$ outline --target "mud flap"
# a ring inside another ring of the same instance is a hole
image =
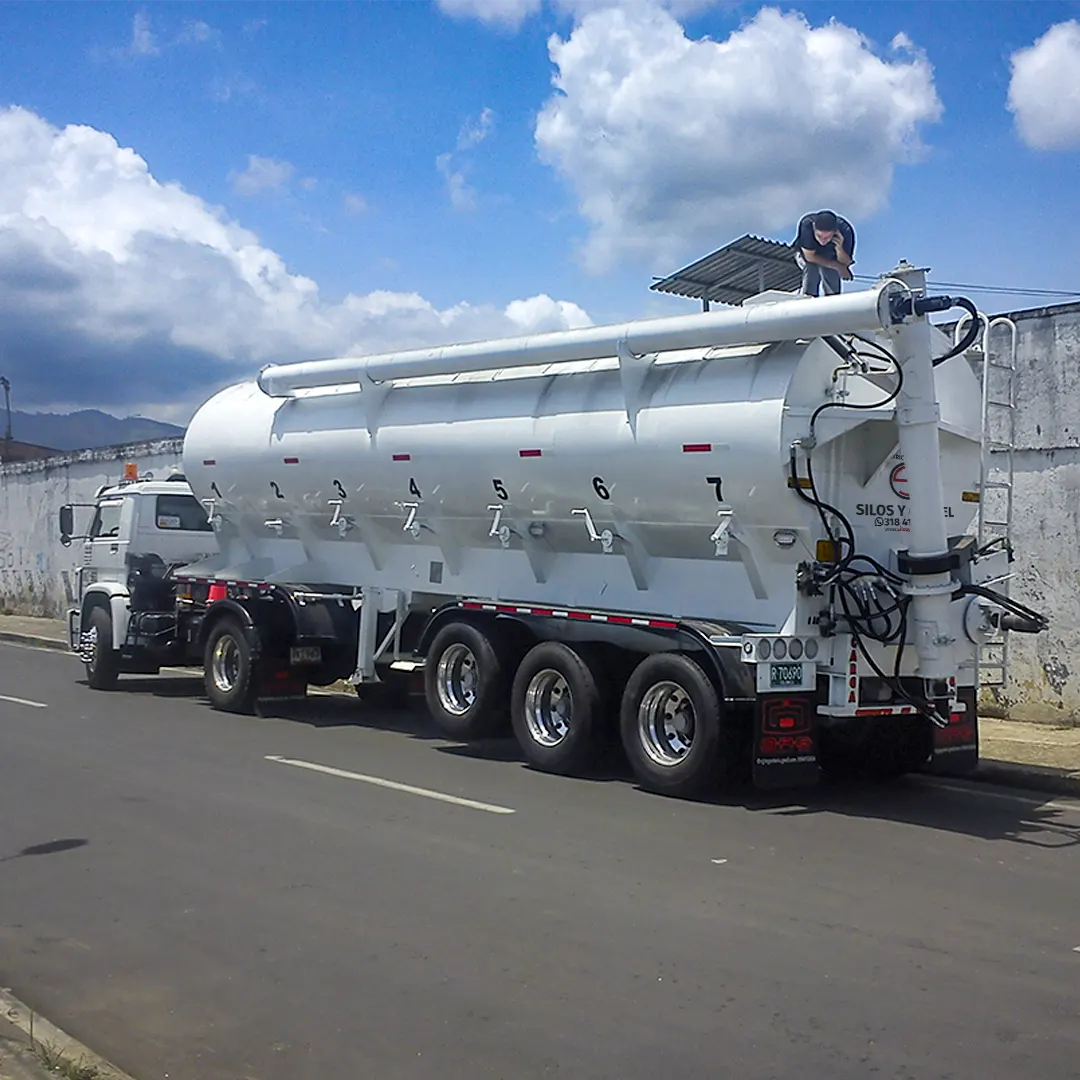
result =
[[[753,782],[755,787],[763,789],[807,786],[816,784],[819,778],[816,712],[817,697],[813,694],[763,694],[758,697],[755,707],[753,750]]]
[[[957,701],[965,706],[965,712],[953,711],[948,725],[943,728],[934,727],[934,753],[926,771],[940,775],[965,775],[973,771],[979,762],[978,718],[976,708],[976,689],[970,687],[957,690]]]
[[[264,660],[260,665],[259,691],[257,695],[258,699],[276,699],[302,697],[306,697],[308,684],[305,677],[294,668],[285,663]]]

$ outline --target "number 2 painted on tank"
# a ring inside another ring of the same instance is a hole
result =
[[[706,477],[706,482],[713,485],[717,501],[721,503],[724,501],[722,491],[722,477],[718,476],[713,476],[709,477]]]
[[[594,476],[592,480],[592,485],[595,492],[601,500],[610,500],[610,492],[602,477],[598,476]]]

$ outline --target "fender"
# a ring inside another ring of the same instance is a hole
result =
[[[130,595],[125,585],[115,582],[102,581],[91,584],[84,591],[80,611],[80,629],[86,624],[89,612],[94,607],[103,607],[109,611],[112,625],[112,649],[120,650],[127,637],[128,624],[130,619]]]
[[[261,654],[261,641],[259,633],[251,613],[239,602],[226,598],[214,602],[207,611],[199,629],[199,645],[204,648],[212,630],[223,617],[230,616],[234,617],[239,621],[245,632],[245,636],[256,657]]]

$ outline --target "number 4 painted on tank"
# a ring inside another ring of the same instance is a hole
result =
[[[717,501],[720,503],[724,502],[722,491],[722,477],[718,476],[706,477],[706,482],[711,485],[713,485]]]

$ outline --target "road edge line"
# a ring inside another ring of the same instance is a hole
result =
[[[135,1080],[130,1075],[99,1055],[25,1004],[6,987],[0,987],[0,1007],[5,1018],[34,1041],[56,1049],[67,1057],[91,1066],[97,1070],[102,1080]]]

